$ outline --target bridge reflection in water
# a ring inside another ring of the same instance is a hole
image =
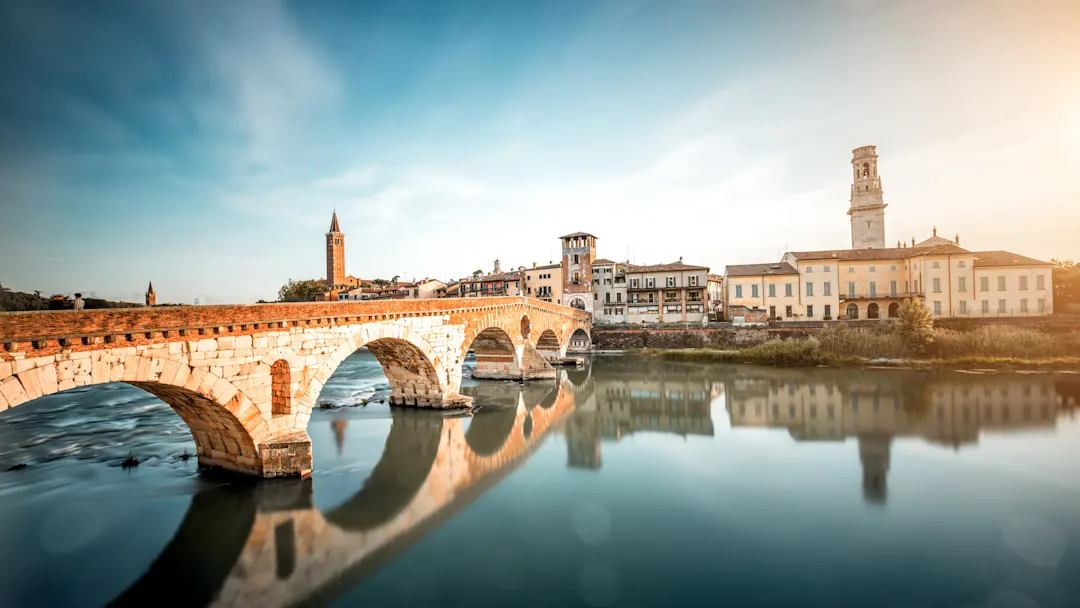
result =
[[[381,458],[362,488],[345,503],[324,513],[314,507],[311,479],[214,486],[196,495],[176,534],[144,576],[111,603],[115,606],[154,606],[165,600],[180,605],[247,606],[286,606],[330,603],[509,475],[576,409],[575,387],[565,376],[559,381],[528,385],[508,384],[483,386],[485,408],[465,424],[467,419],[423,410],[394,408],[392,426]]]

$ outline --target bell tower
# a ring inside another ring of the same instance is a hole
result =
[[[592,264],[595,258],[596,236],[582,232],[577,232],[560,237],[562,242],[562,262],[561,266],[563,282],[563,289],[562,304],[583,310],[592,314],[593,310],[592,277]]]
[[[884,211],[887,205],[883,201],[883,192],[878,172],[878,157],[876,153],[876,146],[863,146],[853,150],[852,162],[854,179],[851,189],[850,207],[848,212],[851,222],[852,249],[877,248],[885,248]]]
[[[331,290],[345,283],[345,268],[344,235],[340,230],[336,210],[333,214],[329,232],[326,235],[326,283]]]

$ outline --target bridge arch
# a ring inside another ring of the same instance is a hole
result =
[[[196,444],[199,468],[221,468],[262,476],[266,473],[258,445],[272,434],[262,414],[252,401],[233,384],[208,367],[193,367],[179,360],[135,355],[103,356],[99,353],[94,357],[53,362],[12,375],[3,381],[5,393],[19,395],[15,405],[24,405],[47,395],[63,392],[78,387],[115,382],[123,382],[141,389],[155,396],[171,407],[187,425]],[[90,374],[80,372],[88,367]]]
[[[592,349],[592,340],[588,331],[582,327],[577,327],[568,337],[565,349],[568,351],[586,351]]]

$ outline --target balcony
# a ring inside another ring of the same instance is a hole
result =
[[[894,292],[884,291],[886,292],[868,293],[846,293],[840,294],[839,298],[841,301],[862,300],[876,300],[887,299],[900,300],[918,297],[925,297],[924,294],[917,292],[906,292],[900,291]]]

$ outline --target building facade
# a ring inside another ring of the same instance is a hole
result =
[[[550,264],[538,266],[534,263],[531,269],[524,270],[525,278],[525,296],[535,298],[551,303],[561,303],[563,292],[563,275],[560,264]]]
[[[628,264],[615,262],[607,259],[598,259],[593,262],[594,287],[593,292],[594,304],[593,319],[595,323],[625,323],[627,299],[626,276]]]
[[[851,209],[852,249],[786,252],[779,263],[729,265],[724,275],[724,305],[729,321],[733,318],[732,307],[738,307],[744,315],[765,310],[769,321],[896,318],[903,300],[917,297],[936,317],[1010,317],[1052,314],[1052,264],[1005,251],[970,251],[961,247],[958,234],[953,241],[938,236],[936,226],[931,237],[919,243],[912,237],[911,246],[898,242],[895,248],[884,248],[884,208],[874,146],[857,148],[853,155],[854,178]]]

